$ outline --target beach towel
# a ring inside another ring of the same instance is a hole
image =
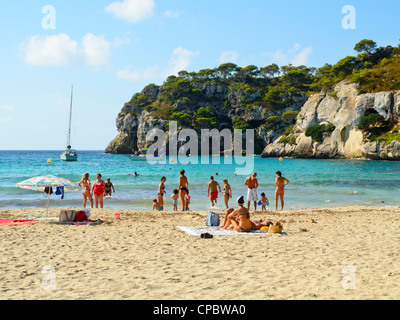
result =
[[[44,221],[59,221],[59,218],[55,217],[29,217],[25,219],[27,220]]]
[[[96,225],[101,224],[104,222],[100,219],[96,219],[98,220],[87,220],[79,222],[73,222],[70,224],[75,225]]]
[[[196,237],[201,237],[201,234],[208,233],[214,236],[236,236],[240,235],[247,236],[253,236],[257,235],[260,236],[271,235],[268,231],[264,231],[256,230],[249,232],[237,232],[234,230],[224,230],[218,229],[214,227],[184,227],[178,226],[177,228],[187,233],[191,236]],[[287,234],[290,232],[284,232],[280,233],[283,234]]]
[[[38,221],[32,220],[14,220],[0,219],[0,226],[12,226],[29,225],[33,225],[38,224]]]

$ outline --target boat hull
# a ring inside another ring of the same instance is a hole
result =
[[[78,161],[78,156],[70,155],[66,155],[62,154],[61,156],[61,160],[66,161]]]

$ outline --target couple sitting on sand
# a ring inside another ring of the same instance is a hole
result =
[[[239,208],[235,210],[236,209],[227,209],[226,212],[224,222],[222,226],[217,229],[224,229],[222,230],[232,229],[238,232],[250,232],[254,230],[260,230],[263,226],[268,226],[273,223],[269,221],[264,222],[261,220],[250,220],[250,214],[248,209],[243,206],[245,201],[243,196],[240,196],[237,201]]]

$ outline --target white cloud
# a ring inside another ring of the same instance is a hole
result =
[[[186,49],[182,47],[179,47],[174,50],[170,59],[168,62],[168,67],[163,69],[158,67],[157,65],[149,67],[144,70],[136,70],[129,68],[122,70],[117,71],[116,75],[118,79],[127,80],[135,82],[142,81],[148,81],[163,80],[167,77],[171,75],[177,75],[179,71],[187,70],[191,64],[193,58],[199,55],[199,52],[194,52]]]
[[[307,65],[308,63],[309,56],[312,54],[313,50],[312,46],[307,48],[305,48],[294,57],[291,61],[292,65],[297,66],[303,65]]]
[[[122,46],[122,45],[126,45],[131,43],[133,41],[128,37],[126,37],[122,38],[118,37],[116,38],[115,38],[112,44],[113,47],[118,48]]]
[[[117,1],[112,3],[105,8],[105,12],[112,14],[115,18],[128,21],[130,23],[134,23],[149,18],[153,15],[155,6],[154,0],[124,0],[121,2]]]
[[[131,70],[130,68],[123,70],[117,71],[116,76],[117,74],[117,78],[123,80],[127,80],[135,82],[142,81],[150,81],[158,77],[159,77],[158,67],[157,66],[153,66],[148,68],[143,71]]]
[[[172,56],[169,61],[168,64],[168,68],[165,70],[164,75],[167,76],[173,75],[177,75],[179,71],[187,70],[187,68],[191,65],[192,61],[192,57],[193,58],[199,55],[199,52],[194,52],[186,49],[182,47],[177,47],[173,52]]]
[[[6,113],[14,110],[14,107],[10,105],[0,105],[0,111],[3,111],[0,114],[3,117],[0,117],[0,123],[7,123],[12,121],[12,118],[8,117],[9,116],[4,117],[4,116]]]
[[[109,42],[105,40],[103,36],[95,36],[89,33],[84,36],[83,41],[83,50],[87,65],[92,66],[97,66],[108,65],[111,60],[111,53],[110,46],[111,46]]]
[[[0,118],[0,123],[7,123],[12,121],[12,119],[8,117],[3,117],[5,118]]]
[[[228,62],[232,63],[236,62],[239,56],[239,54],[235,51],[226,51],[222,52],[219,58],[219,62],[224,63],[228,63]]]
[[[25,54],[25,62],[31,65],[40,66],[62,66],[69,65],[76,61],[81,59],[81,52],[79,51],[77,42],[73,40],[66,34],[60,34],[58,35],[43,37],[38,35],[34,36],[31,36],[27,43],[23,44],[23,50]]]
[[[170,18],[178,18],[179,16],[180,15],[176,12],[171,10],[167,10],[164,14],[165,17]]]
[[[65,66],[82,63],[86,64],[89,66],[100,66],[109,64],[111,56],[110,43],[105,40],[103,36],[96,36],[88,32],[83,38],[81,47],[79,46],[77,41],[73,40],[66,34],[61,34],[50,36],[31,36],[28,41],[22,44],[22,50],[25,56],[25,62],[30,65],[47,67],[48,66]]]
[[[0,110],[5,111],[13,111],[14,109],[14,107],[9,105],[0,105]]]
[[[280,50],[277,51],[271,54],[266,54],[271,56],[273,63],[275,63],[279,65],[284,65],[291,64],[295,66],[306,65],[308,64],[308,60],[313,51],[313,47],[309,47],[302,49],[302,48],[300,44],[295,44],[293,48],[289,49],[290,50],[286,53],[285,53]]]

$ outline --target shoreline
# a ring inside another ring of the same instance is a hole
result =
[[[191,237],[176,226],[194,227],[204,226],[209,211],[175,212],[163,213],[141,210],[90,209],[93,219],[103,219],[103,224],[91,226],[63,225],[47,221],[25,226],[2,226],[0,257],[3,278],[0,290],[0,299],[59,300],[235,300],[326,300],[400,299],[400,273],[398,244],[400,240],[397,226],[400,222],[399,208],[391,208],[356,206],[292,210],[262,213],[251,211],[251,218],[280,221],[288,235],[237,236],[216,236],[212,239],[203,239]],[[0,209],[0,219],[17,219],[45,216],[46,208],[34,209]],[[47,273],[42,273],[45,266],[54,267],[55,288],[45,290],[42,282]],[[49,217],[58,216],[60,208],[49,208]],[[117,220],[113,215],[121,212],[121,219]],[[354,283],[348,280],[350,276],[354,276]]]

